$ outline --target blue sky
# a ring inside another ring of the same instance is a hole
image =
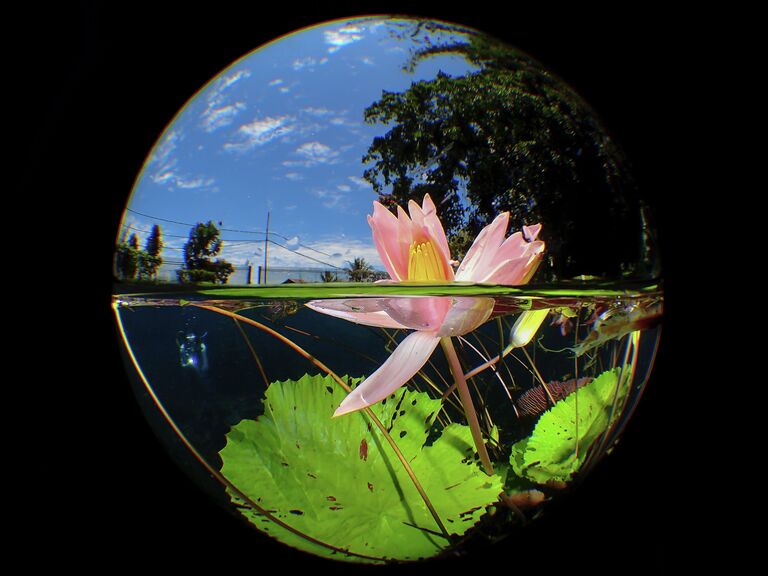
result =
[[[167,127],[151,151],[138,178],[124,216],[123,228],[136,233],[142,245],[153,224],[160,224],[164,234],[165,260],[182,260],[182,248],[192,224],[199,221],[221,222],[224,248],[220,256],[239,266],[247,261],[263,265],[264,233],[269,210],[271,239],[287,248],[269,244],[269,266],[323,267],[322,261],[339,267],[356,257],[363,257],[378,269],[383,269],[372,242],[366,218],[376,197],[370,185],[361,178],[366,167],[361,160],[375,136],[385,134],[387,127],[363,123],[363,110],[381,97],[382,91],[404,91],[415,81],[433,78],[439,70],[455,76],[472,69],[461,57],[443,56],[427,59],[411,75],[401,70],[415,44],[391,35],[391,25],[383,20],[362,19],[327,23],[286,36],[256,50],[235,62],[194,95]]]

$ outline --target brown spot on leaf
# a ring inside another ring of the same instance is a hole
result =
[[[372,492],[374,487],[372,483],[368,482],[367,485],[369,490]]]
[[[362,439],[360,444],[359,453],[360,459],[367,461],[368,453],[368,445],[366,440]]]

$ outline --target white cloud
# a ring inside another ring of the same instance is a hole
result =
[[[176,163],[176,159],[173,155],[179,142],[184,139],[180,132],[173,130],[168,133],[160,144],[156,147],[150,160],[150,164],[159,164],[158,172],[165,171],[173,167]]]
[[[245,109],[245,104],[241,102],[237,102],[233,104],[226,104],[227,97],[226,92],[233,86],[242,79],[250,77],[250,72],[246,70],[239,70],[229,75],[218,78],[213,85],[206,97],[207,103],[206,109],[201,114],[201,125],[205,131],[209,133],[232,123],[237,115]]]
[[[285,82],[280,78],[276,78],[268,83],[268,86],[273,87],[273,86],[277,86],[282,84]]]
[[[308,57],[300,58],[295,59],[292,63],[293,69],[297,71],[306,68],[314,68],[317,64],[317,60],[309,55]]]
[[[348,192],[352,189],[351,188],[349,185],[343,184],[339,184],[341,185],[337,185],[337,189],[343,192]]]
[[[279,137],[288,135],[296,130],[296,126],[293,122],[294,118],[288,115],[277,117],[266,117],[257,119],[247,124],[242,125],[237,131],[242,141],[238,142],[224,144],[225,150],[239,152],[244,152],[265,144]]]
[[[272,267],[322,268],[324,263],[343,268],[356,257],[362,257],[375,268],[384,270],[377,251],[370,238],[360,239],[352,238],[342,235],[330,236],[313,241],[296,237],[282,243],[286,248],[276,245],[270,245],[268,265]],[[263,265],[263,246],[257,243],[232,243],[224,242],[220,256],[237,266],[242,266],[248,260],[255,265]],[[181,238],[179,246],[183,244]],[[289,206],[285,209],[293,209]]]
[[[374,60],[370,57],[366,56],[361,59],[361,60],[363,63],[370,66],[374,66],[375,64]]]
[[[239,127],[234,140],[224,144],[224,149],[233,152],[246,152],[280,138],[282,142],[296,142],[303,138],[315,137],[330,125],[351,125],[342,118],[349,111],[345,110],[338,111],[323,107],[305,106],[295,115],[287,114],[275,117],[271,116],[259,117]],[[306,167],[322,163],[334,163],[341,152],[314,140],[303,144],[293,151],[302,159],[284,161],[283,166],[302,166]],[[286,177],[296,179],[296,175]]]
[[[304,177],[300,174],[296,172],[285,173],[285,178],[292,181],[300,181],[304,179]]]
[[[209,187],[214,183],[214,179],[210,178],[205,179],[201,177],[191,178],[193,179],[188,179],[178,176],[177,176],[175,180],[175,184],[178,188],[187,189],[196,189],[204,187]]]
[[[215,189],[213,186],[216,181],[212,178],[205,178],[201,176],[190,177],[181,175],[172,169],[152,176],[152,180],[155,184],[167,186],[169,188],[176,188],[185,190],[208,189]]]
[[[218,108],[213,108],[209,106],[203,114],[201,123],[205,131],[209,133],[232,123],[237,115],[247,107],[241,102],[236,102],[235,104],[222,106]]]
[[[364,179],[357,176],[348,176],[348,180],[355,184],[359,188],[370,188],[371,184]]]
[[[312,116],[321,117],[327,116],[335,114],[335,112],[324,107],[315,107],[309,106],[302,109],[301,112]]]
[[[350,119],[343,115],[342,115],[331,118],[329,121],[330,124],[336,126],[359,127],[360,123]]]
[[[329,146],[316,141],[302,143],[294,152],[304,159],[296,161],[284,161],[282,165],[289,166],[300,166],[309,167],[321,164],[332,164],[338,162],[339,151],[333,149]]]
[[[201,176],[190,176],[182,173],[178,166],[178,158],[176,154],[177,145],[185,139],[182,132],[174,130],[169,132],[153,152],[148,164],[147,174],[154,184],[171,188],[188,189],[210,188],[214,185],[215,179]]]
[[[315,196],[320,199],[323,206],[327,208],[334,208],[345,198],[345,194],[336,190],[317,189],[312,191]]]
[[[351,25],[347,25],[335,30],[324,31],[325,43],[329,45],[328,52],[333,53],[337,51],[344,46],[358,41],[363,38],[362,33],[364,29],[362,27]]]
[[[156,184],[162,185],[170,183],[174,181],[176,176],[173,170],[168,170],[164,171],[159,171],[151,176],[152,181]]]
[[[295,152],[305,157],[309,161],[315,163],[329,163],[339,155],[338,151],[334,150],[329,146],[316,141],[315,141],[302,144]]]
[[[227,76],[221,77],[216,83],[215,87],[220,93],[225,91],[233,85],[243,78],[248,78],[252,74],[247,70],[239,70]]]
[[[365,241],[343,237],[336,237],[313,242],[306,244],[323,254],[299,246],[295,252],[276,246],[270,246],[269,255],[269,265],[276,267],[296,267],[321,268],[324,262],[340,268],[346,267],[347,263],[357,257],[362,257],[376,269],[384,269],[375,246],[369,241]]]

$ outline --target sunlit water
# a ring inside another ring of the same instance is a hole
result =
[[[489,475],[480,460],[452,374],[440,345],[414,378],[371,411],[331,417],[347,387],[376,371],[410,331],[369,327],[316,312],[304,305],[313,298],[311,285],[295,288],[250,289],[246,298],[234,291],[119,295],[114,300],[130,370],[138,376],[137,398],[176,459],[192,463],[215,500],[288,546],[340,560],[363,562],[410,561],[463,551],[467,541],[491,543],[546,512],[548,502],[570,491],[614,445],[640,397],[651,370],[659,338],[663,300],[659,288],[630,289],[620,286],[517,292],[486,287],[461,287],[461,297],[494,298],[494,315],[478,329],[452,339],[461,361],[493,472]],[[521,314],[530,309],[548,309],[547,317],[525,347],[510,348],[511,329]],[[376,287],[369,285],[345,290],[348,297],[377,297]],[[386,298],[416,298],[389,289]],[[447,289],[440,298],[454,298]],[[317,298],[329,298],[319,288]]]

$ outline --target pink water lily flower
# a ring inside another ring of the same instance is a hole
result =
[[[545,246],[543,242],[536,239],[542,225],[524,226],[522,231],[505,238],[509,220],[509,212],[501,213],[481,231],[455,272],[452,267],[447,239],[432,199],[426,194],[421,207],[414,201],[409,201],[409,215],[398,205],[396,216],[378,202],[374,202],[374,212],[368,218],[376,248],[392,282],[448,282],[455,281],[515,285],[527,283],[537,268]],[[403,297],[356,298],[340,300],[314,300],[307,305],[314,310],[361,324],[378,327],[415,330],[402,340],[387,360],[346,397],[335,412],[337,416],[358,410],[382,400],[408,381],[421,369],[442,339],[466,334],[484,323],[491,316],[494,302],[493,298],[475,297],[408,296]]]

